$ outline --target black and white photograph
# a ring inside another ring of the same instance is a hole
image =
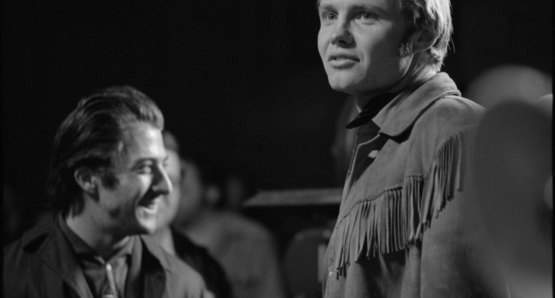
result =
[[[2,229],[3,251],[2,297],[12,298],[152,298],[440,298],[447,297],[536,298],[553,297],[552,218],[553,2],[549,0],[247,0],[209,1],[157,0],[72,1],[3,0],[0,5],[2,92]]]

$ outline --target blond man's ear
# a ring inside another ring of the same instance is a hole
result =
[[[431,24],[420,30],[413,33],[409,38],[407,42],[408,48],[411,54],[416,54],[420,52],[424,52],[427,51],[433,47],[437,40],[437,34],[436,30],[432,24]]]

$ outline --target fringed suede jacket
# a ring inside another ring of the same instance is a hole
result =
[[[462,97],[454,82],[444,73],[440,73],[420,86],[396,95],[371,119],[358,128],[357,138],[343,193],[339,214],[326,254],[327,270],[324,280],[324,297],[420,297],[424,298],[447,297],[504,297],[504,287],[492,277],[497,275],[493,265],[488,264],[489,257],[485,239],[479,224],[477,205],[468,195],[464,173],[470,137],[467,132],[478,123],[482,110],[480,106]]]

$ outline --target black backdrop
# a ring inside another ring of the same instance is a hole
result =
[[[345,96],[331,91],[320,63],[316,47],[318,24],[314,0],[251,0],[201,1],[165,0],[139,1],[49,1],[5,0],[2,4],[2,122],[3,179],[18,199],[18,208],[25,208],[28,219],[45,199],[43,187],[46,176],[50,143],[56,128],[80,97],[100,88],[118,84],[130,84],[140,89],[157,101],[166,116],[167,128],[175,132],[185,147],[200,149],[226,167],[242,169],[252,173],[260,189],[278,189],[334,186],[333,162],[330,151],[335,123]],[[455,52],[448,57],[445,68],[462,88],[485,68],[507,62],[528,65],[552,74],[552,0],[455,0],[453,4],[455,29],[454,42]]]

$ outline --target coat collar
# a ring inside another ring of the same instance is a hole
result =
[[[429,80],[415,89],[411,89],[402,92],[398,95],[390,102],[372,119],[380,128],[380,133],[393,137],[400,135],[413,125],[419,116],[433,103],[438,99],[446,95],[453,95],[460,96],[461,94],[453,80],[445,73],[438,73]]]
[[[163,250],[163,249],[159,244],[154,241],[152,237],[149,237],[145,235],[140,236],[140,237],[144,246],[148,252],[150,257],[157,261],[162,268],[167,271],[174,273],[180,273],[180,270],[176,266],[174,260],[170,260],[171,256]]]
[[[69,243],[57,223],[57,216],[48,216],[22,237],[24,250],[34,251],[41,260],[45,264],[77,293],[79,297],[93,298],[92,294],[89,288],[84,275],[76,257]],[[153,295],[146,297],[154,297],[161,296],[164,291],[166,280],[165,270],[176,274],[180,272],[174,263],[169,258],[162,248],[147,237],[140,237],[143,246],[140,269],[145,280],[145,290]]]
[[[39,224],[23,237],[23,246],[25,250],[35,250],[38,257],[50,268],[81,297],[93,298],[81,268],[71,247],[57,224],[55,216],[49,216],[42,220]]]

